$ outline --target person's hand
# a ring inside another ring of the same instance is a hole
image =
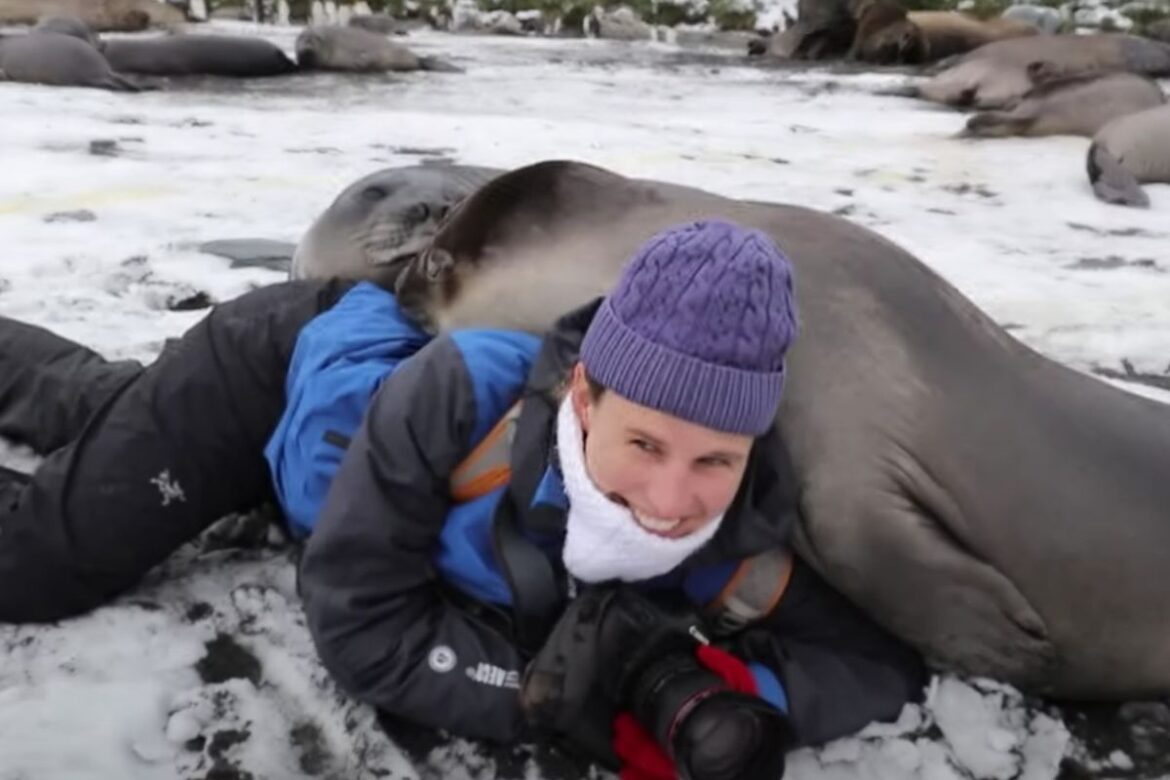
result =
[[[613,747],[622,764],[619,774],[621,780],[676,780],[677,774],[674,763],[666,752],[629,712],[622,712],[615,718],[613,726],[614,733]]]

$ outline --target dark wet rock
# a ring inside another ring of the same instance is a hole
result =
[[[257,686],[262,678],[262,667],[260,662],[252,652],[243,647],[231,636],[220,633],[206,644],[206,655],[194,665],[204,683],[209,684],[221,683],[231,679],[247,679]],[[217,736],[228,732],[219,732]]]
[[[1117,255],[1111,255],[1104,257],[1086,257],[1065,266],[1070,269],[1081,270],[1107,270],[1128,267],[1146,268],[1158,271],[1163,271],[1152,258],[1144,258],[1131,261]]]
[[[184,748],[189,751],[198,753],[202,753],[207,743],[206,736],[200,735],[189,740],[184,743]]]
[[[262,238],[242,238],[215,240],[202,243],[196,247],[199,251],[233,260],[230,268],[241,268],[258,267],[287,272],[297,246],[292,243]]]
[[[387,150],[397,154],[415,156],[441,156],[455,152],[456,150],[452,148],[442,147],[431,148],[423,147],[397,146],[390,146]]]
[[[1062,762],[1059,777],[1074,780],[1082,778],[1150,778],[1164,776],[1170,772],[1170,709],[1165,702],[1094,703],[1063,703],[1056,708],[1073,737],[1077,748]]]
[[[197,291],[191,294],[178,296],[172,296],[168,298],[166,308],[171,311],[190,311],[210,308],[214,302],[208,293],[201,291]]]
[[[854,195],[854,191],[852,189],[844,188],[839,188],[834,190],[834,193],[838,194],[843,196],[850,197]]]
[[[213,607],[209,604],[205,602],[197,602],[189,607],[185,613],[185,617],[188,622],[196,622],[208,617],[213,614]]]
[[[1113,229],[1099,228],[1081,223],[1071,222],[1067,222],[1067,226],[1075,230],[1089,232],[1097,236],[1125,237],[1165,238],[1168,234],[1156,233],[1142,228],[1134,227]]]
[[[518,780],[535,775],[547,780],[575,780],[591,776],[589,763],[548,747],[528,745],[501,745],[484,741],[454,739],[436,730],[409,722],[384,713],[378,713],[378,723],[398,748],[402,750],[423,777],[431,777],[433,772],[441,773],[452,764],[476,766],[478,771],[469,771],[468,776],[484,776],[507,780]],[[533,764],[538,771],[534,773],[528,770]],[[491,767],[491,771],[483,772],[484,765]]]
[[[97,217],[92,211],[83,209],[51,213],[44,218],[45,223],[76,222],[91,222],[96,221]]]
[[[329,766],[330,757],[326,747],[324,738],[319,727],[311,722],[306,722],[293,727],[290,732],[290,741],[298,752],[300,768],[308,775],[319,775]]]
[[[91,155],[100,156],[117,156],[121,151],[116,140],[110,139],[98,139],[90,141],[88,149]]]
[[[942,186],[942,189],[953,194],[959,195],[974,194],[986,199],[996,198],[997,194],[983,185],[972,185],[968,183],[961,183],[959,184]]]
[[[222,761],[216,763],[202,780],[255,780],[255,776],[251,773]]]
[[[1136,371],[1130,360],[1122,359],[1122,371],[1106,367],[1096,366],[1092,368],[1093,373],[1108,378],[1132,382],[1170,391],[1170,365],[1162,375]],[[1170,764],[1167,769],[1170,771]]]
[[[222,759],[230,748],[247,741],[251,735],[247,729],[224,729],[213,733],[207,749],[208,755],[215,759]]]

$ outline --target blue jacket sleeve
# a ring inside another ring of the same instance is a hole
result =
[[[518,700],[521,657],[506,635],[453,601],[436,568],[434,557],[449,509],[448,476],[468,449],[476,425],[475,392],[459,349],[449,337],[431,342],[382,383],[342,461],[301,561],[301,587],[308,626],[323,664],[343,689],[360,700],[408,721],[471,737],[510,741],[520,738],[524,728]]]

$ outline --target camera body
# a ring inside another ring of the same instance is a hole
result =
[[[681,780],[779,780],[785,771],[785,752],[794,740],[787,716],[757,696],[736,691],[720,676],[700,663],[695,653],[698,644],[709,644],[692,612],[667,609],[630,590],[631,595],[615,600],[602,623],[602,645],[627,648],[610,692],[613,700],[629,711],[674,761]]]
[[[587,587],[574,598],[525,672],[521,688],[521,706],[534,737],[557,743],[569,753],[588,756],[616,770],[621,764],[612,748],[612,724],[618,712],[628,711],[667,753],[682,780],[778,780],[784,773],[786,751],[796,742],[788,717],[760,697],[739,691],[698,660],[696,649],[709,642],[691,605],[679,602],[666,603],[619,582]]]

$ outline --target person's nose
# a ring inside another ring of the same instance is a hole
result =
[[[657,519],[670,520],[687,518],[694,504],[694,499],[687,470],[679,467],[663,466],[655,470],[647,484],[645,494],[645,503],[639,509]]]

